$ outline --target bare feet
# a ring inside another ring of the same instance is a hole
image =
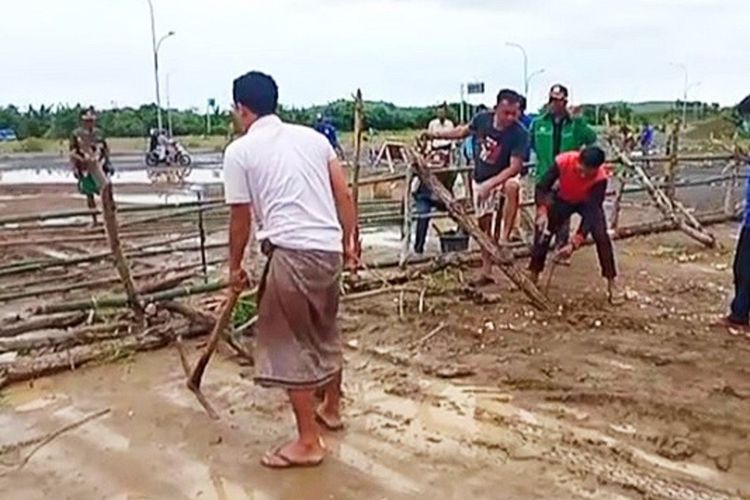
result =
[[[316,410],[316,418],[318,422],[330,431],[336,432],[344,429],[344,425],[340,413],[339,409],[330,409],[324,404],[320,404]]]
[[[326,454],[325,447],[321,439],[316,443],[309,445],[303,443],[298,439],[273,448],[266,453],[261,460],[261,464],[266,467],[279,469],[301,467],[313,467],[321,464]]]
[[[738,335],[742,335],[750,339],[750,325],[740,322],[735,321],[731,317],[727,316],[722,318],[717,322],[717,326],[722,327],[727,329],[731,335],[737,336]]]

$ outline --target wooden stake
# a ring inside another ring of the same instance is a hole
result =
[[[128,263],[124,255],[118,233],[119,229],[117,219],[112,184],[110,180],[104,173],[98,161],[89,161],[90,171],[101,187],[101,193],[102,213],[115,267],[120,277],[128,299],[128,303],[140,325],[145,325],[145,317],[144,306],[140,301],[138,293],[131,277]]]

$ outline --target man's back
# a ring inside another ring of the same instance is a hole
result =
[[[336,158],[335,153],[326,139],[311,128],[283,123],[276,115],[270,115],[260,119],[251,126],[247,134],[231,143],[226,150],[224,168],[226,191],[225,195],[228,203],[251,203],[260,225],[258,239],[269,239],[274,245],[292,249],[340,252],[342,247],[342,235],[330,183],[329,161]]]

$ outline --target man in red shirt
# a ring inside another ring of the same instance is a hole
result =
[[[530,266],[531,279],[536,282],[544,267],[549,247],[551,237],[570,216],[575,213],[579,214],[582,220],[578,230],[569,243],[556,252],[555,259],[567,258],[584,243],[587,235],[591,234],[595,242],[602,274],[608,283],[608,296],[611,303],[621,302],[622,298],[617,289],[615,278],[617,274],[614,259],[612,243],[607,232],[606,220],[603,207],[610,170],[604,164],[605,152],[597,146],[589,146],[579,152],[568,152],[557,156],[553,165],[546,173],[536,187],[537,215],[535,241],[532,251]],[[557,191],[553,190],[554,185],[558,185]]]

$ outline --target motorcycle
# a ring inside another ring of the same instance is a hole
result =
[[[161,165],[171,166],[176,165],[183,167],[189,167],[192,162],[192,158],[184,147],[179,142],[173,141],[164,146],[166,150],[161,152],[159,146],[146,153],[145,162],[148,167],[155,167]]]

